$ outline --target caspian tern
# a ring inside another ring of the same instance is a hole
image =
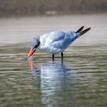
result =
[[[84,26],[83,26],[76,31],[68,32],[56,31],[47,33],[42,35],[38,37],[34,37],[32,42],[32,46],[31,49],[28,54],[28,57],[33,56],[33,55],[37,48],[38,48],[43,51],[48,52],[52,54],[52,60],[54,60],[54,54],[61,53],[61,58],[63,61],[63,53],[66,48],[74,41],[79,37],[84,34],[91,29],[90,27],[84,30],[83,31]]]

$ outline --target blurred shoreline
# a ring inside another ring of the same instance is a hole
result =
[[[81,14],[94,14],[107,13],[107,0],[103,0],[99,1],[100,0],[4,0],[2,1],[0,0],[0,17],[11,17],[28,16],[36,16],[53,15],[64,15]]]
[[[27,15],[16,15],[4,16],[0,16],[0,19],[8,19],[11,18],[9,19],[13,18],[17,19],[18,18],[33,18],[31,17],[39,18],[44,17],[42,18],[47,17],[60,17],[73,16],[103,16],[107,15],[107,12],[104,12],[100,13],[72,13],[58,14],[42,14],[34,15],[36,14],[29,15],[25,14]]]

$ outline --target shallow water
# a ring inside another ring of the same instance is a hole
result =
[[[106,107],[107,105],[107,51],[107,45],[85,46],[75,46],[71,47],[65,52],[64,56],[64,61],[62,64],[60,60],[60,55],[57,55],[57,57],[53,63],[51,60],[51,56],[45,53],[39,53],[39,51],[32,61],[32,59],[29,59],[28,61],[26,53],[28,49],[26,46],[26,48],[19,45],[20,46],[1,46],[0,49],[0,102],[0,106],[3,107],[17,107],[21,106],[22,107],[98,107],[98,106],[102,107]]]

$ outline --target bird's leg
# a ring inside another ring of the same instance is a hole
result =
[[[63,52],[61,52],[61,61],[63,61]]]
[[[52,54],[52,61],[54,61],[54,54]]]

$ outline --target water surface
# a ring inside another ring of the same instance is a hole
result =
[[[45,53],[37,53],[37,54],[31,62],[27,61],[26,50],[27,52],[28,48],[17,47],[17,48],[13,46],[6,46],[4,50],[4,46],[1,46],[0,51],[1,51],[0,58],[0,106],[3,107],[19,107],[17,106],[26,107],[78,107],[91,107],[99,107],[97,106],[106,107],[107,105],[107,83],[106,85],[107,79],[107,45],[101,45],[99,46],[73,46],[70,51],[66,51],[64,55],[64,61],[62,64],[60,60],[60,55],[57,55],[55,62],[51,62],[51,55],[49,55]]]

